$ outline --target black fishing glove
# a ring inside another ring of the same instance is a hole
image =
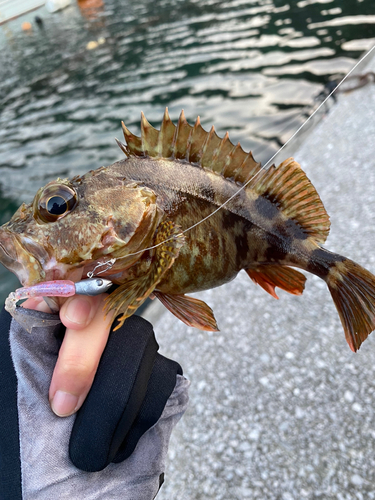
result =
[[[163,480],[164,464],[171,431],[186,409],[188,381],[184,378],[179,364],[156,353],[158,348],[151,325],[144,319],[134,316],[128,319],[120,330],[111,333],[89,395],[77,415],[61,418],[54,415],[48,404],[48,389],[64,331],[63,325],[38,327],[29,334],[3,310],[0,316],[0,434],[0,496],[2,500],[35,499],[40,500],[82,498],[94,499],[111,498],[150,500],[154,498]],[[43,319],[52,316],[39,312],[26,310],[25,314],[36,315]]]

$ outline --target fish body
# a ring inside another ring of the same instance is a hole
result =
[[[65,279],[77,281],[103,264],[103,275],[120,286],[108,296],[107,309],[121,315],[120,324],[150,296],[156,296],[170,311],[187,324],[207,330],[217,330],[216,321],[210,308],[203,302],[184,294],[219,286],[233,279],[240,270],[245,270],[251,279],[276,298],[275,286],[294,294],[302,294],[306,277],[294,267],[314,273],[326,282],[339,313],[349,345],[355,352],[375,327],[375,276],[350,260],[322,248],[330,229],[329,218],[315,189],[298,164],[292,159],[263,170],[252,156],[230,142],[227,135],[221,140],[212,128],[210,132],[203,131],[198,118],[194,126],[189,126],[182,112],[177,126],[173,124],[166,111],[159,131],[153,128],[142,115],[141,137],[136,137],[123,125],[126,144],[118,143],[127,158],[111,165],[72,179],[59,179],[40,189],[30,205],[23,204],[9,222],[0,228],[0,261],[17,275],[25,287],[42,281]]]
[[[157,194],[158,206],[169,220],[180,228],[188,228],[196,223],[200,224],[184,234],[185,242],[171,267],[157,286],[157,290],[167,293],[191,293],[221,285],[233,279],[239,271],[263,264],[277,263],[287,265],[295,265],[297,260],[301,260],[301,256],[293,258],[293,254],[302,253],[307,257],[308,244],[304,250],[297,240],[293,246],[296,234],[304,237],[297,223],[290,221],[289,228],[285,227],[285,221],[278,213],[271,201],[243,190],[236,195],[239,188],[238,184],[214,172],[205,170],[198,166],[174,160],[131,157],[127,160],[115,163],[110,169],[118,176],[146,185]],[[236,196],[223,208],[210,217],[213,212],[235,194]],[[206,221],[198,223],[208,216]],[[304,263],[300,262],[301,266],[305,268]]]

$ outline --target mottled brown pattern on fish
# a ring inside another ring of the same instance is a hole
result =
[[[202,290],[211,288],[213,283],[222,284],[232,279],[242,269],[237,264],[235,237],[239,234],[243,235],[244,221],[232,214],[228,214],[224,210],[217,213],[206,222],[189,231],[185,236],[186,240],[173,266],[167,273],[164,279],[158,286],[158,290],[169,293],[173,290],[178,293]],[[183,214],[176,214],[172,219],[178,226],[184,228],[191,223],[191,213],[205,216],[212,212],[214,207],[209,203],[199,200],[188,198],[190,210],[190,217],[186,218]],[[222,219],[230,216],[232,220],[231,230],[223,233],[222,228]]]
[[[187,298],[184,294],[218,286],[234,278],[243,268],[252,280],[277,299],[275,286],[297,295],[302,293],[306,277],[290,266],[310,271],[326,281],[340,316],[348,343],[354,351],[375,327],[375,279],[370,273],[348,259],[329,252],[321,247],[328,235],[330,226],[329,218],[315,189],[298,164],[292,158],[266,170],[238,145],[232,144],[227,134],[221,140],[213,128],[208,132],[203,129],[198,118],[193,126],[188,124],[183,113],[175,126],[166,111],[159,131],[141,115],[141,137],[136,137],[123,125],[126,144],[118,143],[127,159],[71,179],[58,179],[39,190],[32,204],[21,206],[9,223],[0,228],[0,260],[27,285],[50,279],[76,279],[111,259],[115,263],[104,274],[120,287],[108,297],[107,306],[117,314],[122,313],[120,324],[140,306],[153,292],[171,312],[187,324],[216,332],[217,326],[210,307],[197,299]]]

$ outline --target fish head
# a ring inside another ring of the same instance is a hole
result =
[[[58,179],[49,183],[39,190],[30,204],[22,204],[9,222],[0,227],[0,262],[17,276],[24,287],[43,281],[66,279],[77,281],[102,262],[115,258],[115,265],[111,268],[111,273],[121,273],[141,257],[142,252],[151,242],[159,218],[155,194],[152,190],[121,179],[104,177],[100,183],[100,173],[95,175],[91,174],[71,181]]]

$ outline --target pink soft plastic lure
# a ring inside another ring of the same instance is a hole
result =
[[[32,286],[20,288],[15,290],[14,295],[17,301],[34,297],[69,297],[76,294],[75,282],[68,280],[55,280],[53,281],[42,282]]]
[[[87,295],[97,295],[106,292],[112,284],[112,281],[102,278],[96,277],[83,280],[75,283],[69,280],[58,280],[42,282],[32,286],[20,288],[10,293],[5,302],[5,308],[14,318],[14,313],[16,309],[16,303],[20,300],[36,297],[69,297],[76,294]]]

